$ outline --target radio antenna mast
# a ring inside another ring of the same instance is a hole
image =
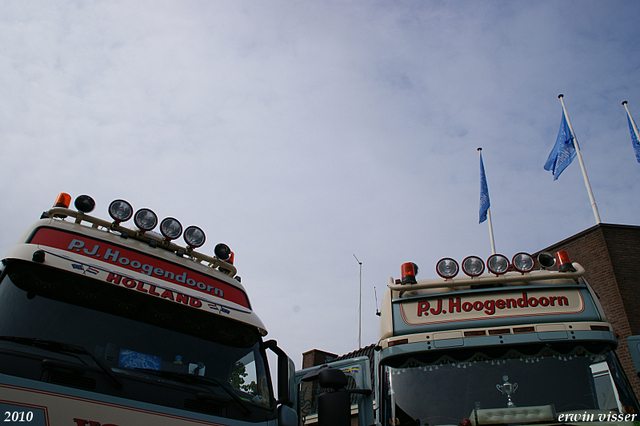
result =
[[[355,258],[359,265],[359,297],[358,320],[358,349],[362,348],[361,343],[361,316],[362,288],[361,284],[362,272],[362,264],[356,256],[357,255],[353,254],[354,258]]]

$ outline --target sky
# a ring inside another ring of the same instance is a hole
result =
[[[558,134],[563,109],[557,95],[562,93],[603,223],[640,225],[640,164],[635,160],[623,100],[640,121],[640,3],[636,1],[332,1],[215,1],[41,1],[1,0],[0,15],[0,179],[4,182],[0,213],[4,222],[0,250],[5,253],[61,192],[90,195],[96,200],[94,215],[108,220],[107,208],[112,199],[127,199],[135,208],[150,207],[162,218],[173,215],[185,226],[199,225],[208,236],[202,251],[211,254],[219,241],[228,244],[235,253],[235,264],[252,304],[269,331],[300,369],[303,351],[320,349],[337,354],[347,353],[378,340],[377,310],[390,277],[399,278],[401,263],[414,262],[420,267],[418,278],[436,278],[435,263],[442,257],[490,256],[489,223],[478,224],[480,185],[478,150],[481,146],[489,191],[496,251],[510,257],[520,251],[535,252],[597,224],[577,159],[556,180],[543,167]]]

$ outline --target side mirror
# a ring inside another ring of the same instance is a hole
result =
[[[285,405],[290,405],[292,392],[291,393],[292,379],[295,372],[295,366],[292,361],[282,349],[277,346],[277,341],[273,340],[269,340],[264,343],[265,347],[273,352],[277,355],[277,368],[278,390],[278,398],[277,403]]]

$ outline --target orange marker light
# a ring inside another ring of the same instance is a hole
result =
[[[416,276],[418,272],[418,267],[415,263],[409,262],[401,265],[402,284],[412,284],[416,283]]]
[[[567,252],[564,250],[560,250],[555,254],[556,260],[557,265],[558,263],[558,272],[570,271],[572,272],[576,270],[572,267],[572,263]]]
[[[60,193],[57,198],[55,202],[53,207],[58,207],[69,208],[71,200],[71,196],[69,194],[65,193]]]

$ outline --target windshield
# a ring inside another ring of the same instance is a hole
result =
[[[0,286],[0,360],[0,372],[158,404],[245,420],[260,421],[273,417],[275,407],[262,340],[255,329],[222,316],[146,295],[84,276],[19,261],[11,261],[5,268]],[[82,382],[76,377],[64,377],[64,366],[73,365],[68,371],[92,380]]]
[[[514,424],[583,421],[600,421],[613,420],[621,419],[617,415],[638,413],[637,404],[613,351],[606,345],[575,344],[540,344],[510,348],[484,348],[473,351],[452,351],[445,355],[433,353],[396,357],[381,367],[383,375],[382,412],[383,425],[399,426],[403,425]],[[639,420],[637,415],[626,420]]]

